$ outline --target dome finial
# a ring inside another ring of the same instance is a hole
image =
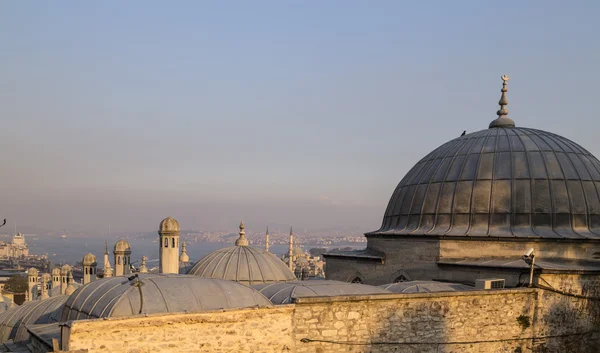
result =
[[[490,123],[489,128],[500,127],[514,127],[515,125],[513,120],[507,117],[508,113],[506,107],[508,104],[508,100],[506,94],[507,90],[507,82],[510,78],[506,74],[500,77],[503,81],[503,86],[501,90],[502,94],[499,102],[500,108],[497,112],[498,118],[494,120]]]
[[[240,231],[239,232],[240,237],[236,240],[235,245],[238,246],[248,246],[249,244],[248,240],[245,237],[245,230],[244,232],[245,227],[243,222],[242,220],[239,226]]]
[[[500,78],[503,80],[503,87],[501,90],[502,93],[501,98],[499,102],[500,108],[501,109],[497,111],[497,115],[500,117],[508,115],[508,110],[506,109],[506,105],[508,105],[508,101],[506,96],[507,88],[507,82],[510,78],[506,75],[504,75]]]
[[[142,256],[141,261],[141,265],[138,270],[139,273],[147,273],[149,272],[147,266],[147,259],[149,259],[145,256]]]

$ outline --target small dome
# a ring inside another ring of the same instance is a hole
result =
[[[380,287],[385,289],[393,293],[416,293],[439,292],[445,292],[468,291],[474,290],[474,288],[463,284],[432,281],[408,281],[402,282],[381,285]]]
[[[59,276],[61,273],[61,269],[58,267],[54,267],[52,270],[52,275],[55,276]]]
[[[229,281],[201,278],[195,276],[181,275],[149,274],[141,274],[130,282],[122,277],[112,277],[92,282],[80,288],[70,296],[65,305],[62,315],[61,321],[109,317],[124,317],[141,314],[148,314],[174,312],[197,312],[226,309],[272,306],[271,302],[257,291],[249,287]],[[146,285],[138,286],[131,285],[136,281],[140,281]]]
[[[131,249],[130,245],[126,240],[122,239],[120,239],[114,246],[114,251],[117,252],[127,252],[131,253]]]
[[[82,260],[82,265],[85,266],[95,266],[97,263],[96,258],[92,253],[88,253],[86,254],[85,254]]]
[[[283,283],[265,284],[254,285],[253,288],[257,289],[260,293],[264,295],[274,304],[287,304],[293,302],[293,299],[307,297],[337,296],[352,295],[366,295],[390,293],[388,290],[374,286],[336,281],[326,280],[311,280],[307,281],[296,281]]]
[[[214,251],[197,262],[188,273],[202,277],[209,278],[216,278],[235,281],[248,285],[296,280],[295,276],[283,262],[272,253],[259,249],[248,246],[234,246]]]
[[[293,255],[304,255],[305,253],[303,249],[299,247],[294,247],[292,251]]]
[[[171,217],[166,217],[168,218],[163,219],[160,224],[159,227],[159,233],[168,232],[180,232],[180,227],[178,221]]]
[[[60,274],[65,276],[69,274],[70,271],[72,271],[72,267],[70,265],[66,264],[63,264],[60,270]]]
[[[28,276],[33,276],[37,277],[39,272],[36,268],[29,268],[27,272]]]

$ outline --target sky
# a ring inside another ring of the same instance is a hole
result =
[[[600,155],[598,108],[600,48],[599,2],[595,1],[375,1],[155,1],[43,2],[23,1],[0,1],[0,216],[23,231],[74,230],[104,232],[110,223],[114,232],[154,230],[162,218],[173,215],[185,229],[235,229],[242,218],[248,228],[270,225],[313,229],[343,227],[377,230],[391,194],[406,172],[424,155],[462,132],[485,129],[495,117],[503,73],[509,74],[509,115],[518,125],[543,129],[573,139],[596,155]]]

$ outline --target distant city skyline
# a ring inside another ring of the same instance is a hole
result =
[[[0,2],[0,181],[0,219],[9,219],[2,232],[12,231],[14,222],[25,229],[80,229],[103,233],[110,222],[115,232],[153,230],[166,215],[176,217],[184,229],[235,229],[242,218],[249,225],[290,224],[300,228],[350,227],[377,230],[392,192],[409,168],[434,148],[462,133],[485,129],[496,114],[502,74],[511,75],[508,110],[518,126],[529,126],[551,131],[576,141],[595,155],[600,155],[596,101],[598,94],[600,51],[598,13],[600,2],[567,4],[558,1],[450,2],[406,3],[385,0],[374,4],[355,1],[318,3],[242,2],[236,4],[187,2],[93,3],[48,4],[29,1]]]

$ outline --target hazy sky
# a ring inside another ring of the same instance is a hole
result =
[[[274,224],[313,228],[345,225],[377,230],[392,191],[410,167],[433,148],[467,131],[483,130],[495,116],[503,73],[509,74],[509,115],[517,124],[551,131],[575,140],[596,155],[600,155],[598,101],[600,90],[600,2],[596,1],[341,1],[134,1],[62,2],[0,1],[0,215],[24,228],[105,230],[110,222],[115,231],[153,230],[167,214],[179,219],[184,228],[232,228],[243,218],[248,228]]]

